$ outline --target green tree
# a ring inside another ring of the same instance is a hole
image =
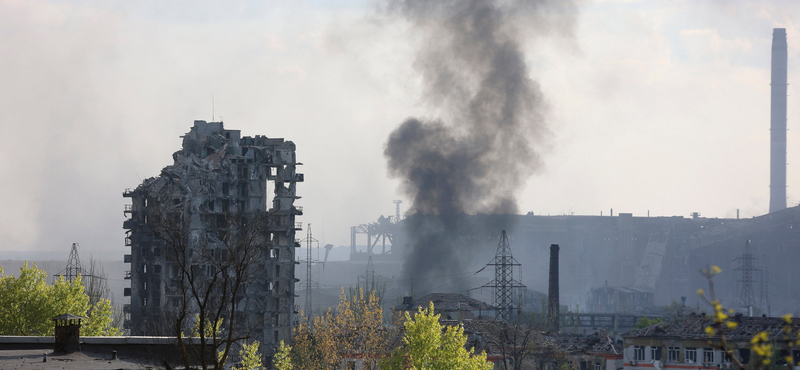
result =
[[[413,318],[406,312],[404,324],[406,331],[402,346],[393,352],[392,356],[382,364],[381,369],[446,370],[452,369],[475,370],[488,370],[493,368],[493,364],[486,361],[485,353],[476,354],[471,350],[464,349],[467,339],[462,326],[448,326],[444,329],[439,322],[439,315],[434,313],[434,306],[432,302],[426,310],[421,308]]]
[[[394,330],[383,325],[383,310],[376,292],[365,293],[362,288],[352,292],[349,296],[342,290],[338,307],[335,311],[330,310],[323,315],[315,317],[309,322],[302,323],[294,330],[294,343],[291,351],[293,367],[304,370],[321,370],[339,367],[343,359],[342,355],[363,355],[365,361],[372,365],[377,363],[375,358],[389,353],[393,345]]]
[[[46,336],[53,335],[55,325],[50,318],[66,313],[87,317],[83,322],[81,334],[85,336],[119,335],[119,329],[111,325],[113,312],[109,301],[101,298],[93,307],[89,303],[89,297],[85,294],[83,283],[80,277],[71,282],[65,281],[61,276],[51,285],[46,284],[47,273],[34,265],[30,268],[27,262],[20,268],[19,276],[7,275],[0,267],[0,335],[35,335]]]
[[[257,341],[252,342],[254,343],[248,344],[243,344],[239,352],[239,356],[242,359],[241,366],[237,367],[233,367],[233,370],[259,370],[263,369],[261,356],[258,351],[260,343]],[[283,348],[283,342],[281,342],[281,348]]]
[[[293,370],[293,366],[291,362],[291,355],[292,347],[287,345],[282,341],[281,342],[278,351],[275,355],[274,360],[274,365],[277,370]]]
[[[644,328],[663,322],[663,318],[659,317],[651,319],[645,316],[642,316],[638,321],[635,328],[640,329]]]

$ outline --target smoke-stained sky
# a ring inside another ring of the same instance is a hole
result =
[[[169,2],[41,1],[0,1],[0,210],[0,252],[18,250],[60,250],[66,259],[72,241],[82,243],[82,254],[119,259],[123,253],[123,189],[135,186],[167,165],[194,119],[211,119],[211,93],[215,98],[215,112],[231,128],[241,129],[244,135],[264,134],[294,140],[307,182],[298,186],[305,212],[302,221],[313,223],[316,237],[326,244],[349,244],[349,227],[394,213],[392,200],[402,198],[397,179],[389,179],[383,154],[386,137],[407,117],[435,118],[442,115],[423,103],[423,82],[412,66],[420,41],[401,17],[386,23],[377,1]],[[542,166],[518,195],[519,211],[539,214],[631,212],[637,215],[688,215],[695,210],[708,217],[735,217],[737,207],[744,218],[765,213],[768,207],[769,123],[769,67],[771,32],[774,27],[787,27],[789,50],[788,204],[800,202],[800,170],[795,170],[799,151],[800,94],[794,94],[793,81],[800,75],[800,4],[788,1],[757,2],[673,1],[600,1],[580,4],[573,37],[532,39],[522,45],[531,75],[547,98],[551,117],[547,145],[539,153]]]

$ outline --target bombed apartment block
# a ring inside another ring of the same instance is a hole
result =
[[[131,296],[130,306],[126,308],[127,326],[133,335],[172,335],[176,317],[185,313],[188,327],[201,307],[207,312],[234,312],[225,322],[232,319],[236,326],[262,342],[267,352],[282,340],[290,340],[295,313],[294,305],[295,233],[302,228],[294,218],[302,213],[302,208],[295,205],[297,183],[304,180],[303,175],[296,172],[297,163],[294,142],[262,136],[241,137],[239,130],[226,130],[221,122],[196,121],[190,131],[183,138],[182,149],[173,154],[174,163],[164,168],[159,176],[146,179],[136,189],[124,191],[124,196],[132,199],[125,209],[126,246],[131,248],[124,261],[131,264],[126,276],[132,283],[126,294]]]

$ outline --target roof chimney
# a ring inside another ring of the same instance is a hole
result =
[[[786,137],[787,125],[787,45],[785,28],[774,28],[773,33],[771,71],[771,117],[770,190],[770,213],[786,209],[786,189],[787,141]]]
[[[550,249],[550,265],[549,276],[548,307],[548,321],[551,326],[551,331],[555,332],[559,332],[559,306],[560,308],[559,299],[559,269],[558,271],[559,248],[559,244],[551,244]]]

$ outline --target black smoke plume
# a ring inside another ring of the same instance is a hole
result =
[[[407,118],[390,136],[385,151],[390,176],[402,179],[402,191],[412,198],[411,216],[405,221],[408,237],[404,272],[407,278],[414,278],[414,290],[420,293],[433,288],[456,291],[465,287],[454,283],[460,279],[472,243],[466,237],[476,226],[468,214],[517,214],[516,195],[528,177],[541,166],[540,157],[535,147],[547,133],[546,115],[547,105],[538,83],[531,79],[522,48],[523,35],[549,33],[553,30],[570,29],[574,5],[567,1],[425,0],[399,0],[391,3],[390,12],[402,16],[423,39],[414,65],[423,77],[423,101],[442,117],[438,119]]]

